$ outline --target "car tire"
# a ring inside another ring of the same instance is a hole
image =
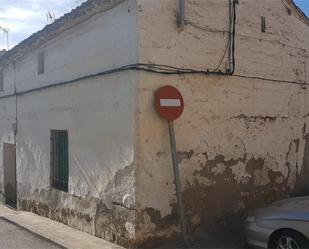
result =
[[[299,233],[292,231],[284,231],[277,234],[275,235],[270,244],[270,248],[273,249],[284,249],[282,248],[289,249],[308,249],[309,247],[308,239],[307,239],[302,235]]]

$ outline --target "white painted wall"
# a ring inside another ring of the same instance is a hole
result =
[[[56,88],[51,88],[29,94],[18,96],[17,105],[18,132],[17,137],[17,163],[18,199],[47,199],[39,194],[42,189],[47,190],[50,186],[50,129],[67,129],[69,134],[69,193],[75,196],[87,198],[95,197],[103,199],[107,206],[111,206],[112,201],[121,202],[126,194],[132,194],[134,181],[129,179],[127,187],[105,188],[114,179],[116,172],[132,164],[134,160],[134,131],[135,99],[137,84],[137,75],[133,72],[124,72],[117,74],[92,78]],[[64,32],[41,47],[30,52],[16,62],[15,77],[17,92],[28,90],[69,80],[96,73],[123,65],[137,62],[136,1],[129,0],[105,12],[97,14],[86,21]],[[15,120],[15,97],[0,99],[1,115],[0,137],[2,142],[12,141],[12,124]],[[4,85],[5,91],[0,93],[0,97],[14,92],[14,69],[13,64],[9,64],[4,70]],[[37,76],[37,54],[41,51],[45,51],[45,73]],[[3,183],[2,149],[0,155],[0,190],[3,190]],[[63,207],[70,204],[63,202]]]
[[[64,86],[30,94],[18,98],[18,117],[17,156],[18,188],[20,198],[30,195],[41,188],[45,189],[50,186],[49,174],[50,170],[50,129],[67,129],[69,136],[69,176],[69,193],[82,197],[89,197],[108,198],[107,203],[111,204],[111,199],[114,189],[105,190],[107,184],[114,178],[117,171],[133,163],[134,157],[134,97],[136,93],[136,78],[134,73],[122,73],[117,75],[96,78],[79,82],[73,85]]]
[[[119,5],[110,10],[95,15],[85,22],[79,24],[63,33],[22,58],[16,65],[16,82],[18,91],[22,91],[73,79],[90,74],[93,74],[137,61],[137,38],[136,31],[135,0],[129,0]],[[37,76],[37,56],[39,51],[45,51],[45,73],[41,75]]]
[[[91,197],[110,198],[110,192],[105,193],[105,187],[118,170],[130,165],[134,159],[134,143],[133,139],[134,123],[134,110],[136,87],[136,78],[135,73],[124,72],[118,74],[93,78],[89,80],[85,80],[61,87],[49,89],[23,96],[18,98],[18,147],[17,165],[19,198],[36,190],[49,187],[50,154],[50,129],[68,129],[69,133],[70,172],[69,193],[83,197]],[[137,61],[135,16],[134,11],[127,12],[135,8],[134,1],[128,1],[110,10],[97,15],[63,34],[16,63],[16,82],[18,92],[41,86],[68,80],[95,73],[121,65]],[[37,52],[42,50],[46,51],[46,66],[44,75],[37,75]]]

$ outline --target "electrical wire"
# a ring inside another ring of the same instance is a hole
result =
[[[299,85],[309,85],[309,84],[305,82],[291,81],[276,79],[266,78],[258,76],[252,76],[236,74],[230,75],[230,73],[222,72],[219,71],[217,72],[206,70],[200,70],[188,68],[179,68],[171,66],[156,64],[146,64],[140,63],[142,64],[131,64],[119,67],[114,69],[108,70],[103,71],[95,74],[88,75],[74,79],[66,81],[51,84],[23,91],[17,92],[10,94],[0,96],[0,100],[1,99],[7,98],[15,96],[20,96],[34,92],[43,90],[64,85],[75,83],[79,81],[94,78],[99,76],[108,75],[121,72],[133,70],[136,71],[144,71],[150,73],[169,75],[199,74],[211,76],[210,75],[218,76],[227,75],[234,77],[237,77],[251,79],[256,79],[275,82],[283,83],[287,83]]]
[[[229,52],[229,66],[233,68],[227,69],[227,73],[231,74],[230,75],[234,72],[235,68],[235,58],[234,54],[235,48],[234,50],[235,37],[235,33],[236,13],[236,7],[235,0],[229,0],[229,29],[228,31],[224,30],[210,29],[212,28],[202,26],[190,20],[186,20],[185,23],[190,25],[194,27],[208,32],[219,33],[227,33],[229,37],[228,36],[227,46],[226,46],[223,54],[218,64],[214,70],[211,71],[217,72],[222,64],[223,61],[226,56],[228,50]]]
[[[234,74],[231,76],[236,77],[250,79],[254,79],[268,81],[283,83],[286,83],[299,85],[303,86],[305,85],[309,85],[307,82],[293,81],[278,79],[269,78],[258,76],[241,75],[239,74]]]
[[[233,19],[232,24],[232,34],[231,49],[232,65],[232,69],[230,71],[231,76],[233,74],[234,74],[236,66],[235,55],[235,42],[236,24],[236,5],[235,0],[229,0],[232,1],[231,5],[233,6],[232,11],[232,15]]]
[[[227,43],[227,45],[224,52],[223,56],[222,56],[220,61],[214,71],[217,71],[220,67],[221,66],[223,61],[226,56],[228,49],[230,45],[230,41],[231,43],[230,38]]]
[[[229,53],[228,51],[229,57],[228,55],[229,61],[229,67],[230,67],[227,72],[231,75],[234,73],[236,65],[235,64],[235,36],[236,16],[236,9],[235,0],[229,0],[229,32],[228,30],[229,37],[226,48],[220,61],[218,65],[214,71],[217,71],[220,67],[226,55],[228,49]]]
[[[208,27],[202,26],[198,24],[197,23],[190,20],[185,20],[185,23],[190,25],[198,29],[209,32],[214,33],[230,33],[230,31],[225,30],[221,30],[213,29]]]
[[[0,96],[0,99],[7,98],[14,96],[18,96],[37,91],[68,84],[75,83],[75,82],[100,76],[112,74],[131,70],[149,72],[147,73],[152,73],[168,75],[200,74],[208,75],[223,76],[230,76],[251,79],[256,79],[274,82],[295,84],[304,86],[309,84],[305,82],[291,81],[276,79],[266,78],[258,76],[250,76],[246,75],[234,74],[235,70],[235,40],[236,8],[234,0],[229,0],[229,32],[228,30],[229,37],[228,42],[223,55],[216,69],[214,70],[204,69],[182,68],[177,67],[168,65],[160,64],[138,63],[125,65],[112,69],[107,70],[94,74],[88,75],[74,79],[57,83],[50,84],[45,86],[35,88],[19,92],[15,91],[16,92],[12,94],[4,95]],[[229,58],[230,68],[223,72],[219,69],[223,61],[226,56],[228,50]],[[213,30],[210,32],[222,32]]]

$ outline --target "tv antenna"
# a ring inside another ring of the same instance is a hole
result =
[[[52,11],[48,11],[46,14],[47,22],[52,23],[55,21],[56,17],[55,18],[55,13]]]
[[[6,34],[7,48],[8,51],[9,49],[9,29],[4,27],[0,26],[0,30],[4,32],[4,34]]]

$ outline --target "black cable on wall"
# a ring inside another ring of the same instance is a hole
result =
[[[94,74],[88,75],[71,80],[65,81],[31,89],[6,95],[0,96],[0,99],[6,98],[14,96],[20,96],[29,93],[46,89],[63,85],[70,84],[75,82],[100,76],[107,75],[130,70],[141,71],[158,74],[169,75],[199,74],[221,76],[230,76],[242,78],[252,79],[256,79],[268,81],[286,83],[300,85],[309,85],[305,82],[292,81],[268,78],[257,76],[234,74],[236,66],[235,51],[235,42],[236,20],[236,5],[235,0],[229,0],[229,38],[228,45],[224,52],[224,54],[219,64],[215,70],[204,69],[204,70],[189,68],[183,68],[167,65],[158,64],[140,63],[130,64],[118,67],[113,69],[107,70]],[[224,72],[218,69],[221,66],[222,62],[226,55],[227,49],[229,54],[229,61],[230,67]],[[210,32],[222,32],[224,31],[212,30]]]

